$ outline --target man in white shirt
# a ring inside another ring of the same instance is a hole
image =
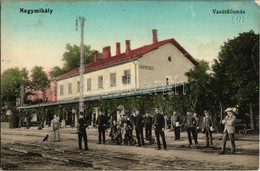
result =
[[[235,131],[235,126],[236,116],[234,114],[235,108],[228,108],[224,111],[228,114],[227,115],[222,121],[222,124],[225,124],[224,133],[222,141],[223,145],[222,143],[222,150],[220,154],[225,154],[226,143],[228,136],[230,137],[231,145],[231,154],[234,154],[235,152],[235,141],[234,137]]]

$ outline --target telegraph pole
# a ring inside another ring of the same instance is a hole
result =
[[[84,106],[83,108],[84,104],[83,100],[84,94],[84,74],[83,76],[84,72],[84,22],[87,20],[83,17],[81,16],[76,19],[76,30],[78,30],[78,20],[80,25],[81,31],[81,36],[80,53],[80,86],[79,84],[80,88],[79,90],[80,90],[79,107],[79,112],[83,114],[84,112]],[[77,124],[77,119],[75,119],[75,126],[77,125],[76,122]],[[78,117],[78,114],[77,115]]]

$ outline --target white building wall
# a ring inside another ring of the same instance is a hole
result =
[[[94,71],[84,74],[84,96],[95,96],[108,94],[113,93],[120,93],[120,92],[133,90],[136,88],[149,88],[161,86],[166,86],[166,77],[170,78],[169,79],[169,84],[175,84],[185,82],[187,82],[187,78],[184,73],[190,70],[195,65],[188,59],[172,44],[168,43],[146,54],[142,57],[134,61],[130,61],[126,63],[117,65],[102,69]],[[57,81],[57,100],[65,100],[77,98],[79,97],[78,87],[77,83],[80,79],[79,75],[77,76]],[[130,70],[131,76],[131,84],[122,84],[122,77],[124,74],[124,70]],[[116,86],[110,87],[110,73],[116,73]],[[103,76],[103,89],[98,88],[98,76]],[[91,90],[87,92],[87,79],[91,77]],[[72,82],[72,93],[68,95],[68,84]],[[60,85],[63,85],[64,89],[64,94],[60,96]],[[171,58],[171,61],[168,59]]]
[[[91,96],[102,95],[110,93],[119,93],[123,91],[132,90],[130,89],[135,89],[136,84],[135,81],[135,64],[131,61],[120,65],[113,66],[84,74],[84,95],[87,96]],[[77,76],[57,81],[57,100],[66,100],[76,98],[78,98],[80,94],[78,91],[78,87],[77,83],[80,79],[79,75]],[[123,84],[122,81],[122,77],[124,74],[124,70],[130,70],[131,76],[131,80],[130,84]],[[111,87],[110,84],[110,73],[116,73],[116,86]],[[98,88],[98,76],[103,76],[103,87],[102,89]],[[91,90],[87,92],[87,79],[91,77]],[[68,94],[68,84],[72,82],[72,94]],[[60,95],[60,85],[63,85],[64,89],[64,91],[63,95]]]
[[[194,67],[194,65],[190,60],[183,56],[183,55],[173,44],[169,43],[162,46],[156,50],[150,52],[146,54],[141,58],[138,59],[138,65],[139,83],[139,87],[142,88],[148,88],[160,86],[165,86],[166,84],[166,77],[168,77],[170,82],[169,84],[173,84],[178,83],[187,82],[187,77],[185,76],[185,72],[189,71],[190,69]],[[171,61],[168,60],[169,56],[171,59]]]

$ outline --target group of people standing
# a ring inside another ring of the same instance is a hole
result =
[[[208,111],[204,111],[204,116],[201,121],[196,114],[198,113],[187,112],[186,121],[186,126],[189,143],[189,146],[192,145],[192,137],[194,140],[194,142],[197,146],[198,142],[198,133],[201,128],[202,133],[205,133],[206,141],[206,146],[204,147],[213,147],[213,143],[212,132],[214,129],[214,123],[212,117],[209,113]]]
[[[164,115],[162,110],[157,106],[155,109],[155,114],[152,118],[148,111],[146,114],[141,114],[139,110],[136,110],[128,116],[122,116],[117,120],[113,117],[108,121],[106,117],[102,111],[100,111],[96,122],[96,126],[98,130],[98,140],[97,144],[106,143],[106,137],[105,132],[109,121],[110,129],[111,127],[110,133],[111,138],[112,140],[114,131],[118,126],[125,127],[131,127],[131,133],[135,128],[136,138],[138,143],[137,147],[141,147],[145,145],[143,132],[143,128],[145,128],[145,137],[148,141],[152,136],[152,127],[154,127],[154,131],[156,139],[157,145],[157,149],[160,150],[162,145],[165,150],[167,150],[167,145],[164,131],[167,125],[166,124]],[[204,116],[201,121],[198,117],[196,113],[188,112],[185,118],[184,123],[186,127],[189,145],[192,145],[192,138],[197,146],[198,143],[198,136],[199,128],[205,135],[206,139],[206,143],[205,147],[213,147],[213,142],[212,133],[214,130],[214,123],[212,117],[208,111],[204,111]],[[224,111],[228,114],[227,115],[222,122],[225,126],[223,138],[222,143],[222,150],[220,154],[225,154],[226,144],[227,138],[230,137],[231,145],[232,146],[231,151],[232,155],[235,151],[235,142],[234,138],[235,128],[235,122],[236,118],[234,112],[232,108],[229,108]],[[87,125],[85,120],[83,119],[83,115],[80,115],[79,120],[78,133],[79,145],[79,149],[82,150],[81,142],[83,137],[85,144],[85,150],[88,150],[86,130]],[[173,140],[180,140],[180,129],[182,125],[180,116],[174,110],[171,119],[171,124],[175,135]]]
[[[111,130],[110,129],[110,134],[111,140],[113,139],[113,135],[118,128],[119,126],[122,131],[122,135],[124,140],[124,136],[127,130],[130,131],[130,136],[134,133],[131,131],[135,130],[135,133],[138,144],[139,145],[136,146],[141,147],[145,145],[145,139],[149,141],[152,137],[152,126],[154,126],[156,139],[157,139],[158,149],[161,149],[160,136],[162,139],[162,141],[164,149],[168,149],[167,148],[164,132],[165,125],[164,122],[164,117],[162,113],[160,112],[159,108],[155,108],[156,115],[152,118],[149,112],[146,112],[146,114],[141,114],[139,110],[136,110],[129,115],[130,116],[122,115],[117,121],[112,115],[109,121],[107,121],[107,119],[103,112],[99,110],[99,114],[97,118],[96,125],[96,126],[98,130],[98,140],[97,144],[106,143],[106,140],[105,131],[107,127],[107,123],[109,123]],[[144,138],[143,128],[145,128],[145,136]]]
[[[188,112],[184,122],[185,122],[186,129],[189,142],[189,146],[192,145],[192,138],[193,138],[196,145],[198,144],[198,133],[201,128],[202,133],[204,133],[206,138],[206,143],[205,148],[209,147],[213,147],[213,140],[212,133],[215,129],[214,128],[214,124],[213,119],[209,112],[208,111],[204,111],[204,116],[201,121],[198,117],[196,113]],[[225,111],[226,115],[227,114],[223,120],[222,119],[222,124],[224,124],[224,129],[222,141],[222,150],[219,154],[225,154],[226,146],[226,142],[228,138],[229,137],[230,137],[231,145],[231,154],[235,154],[235,141],[234,137],[235,131],[235,123],[236,119],[235,112],[236,108],[227,108]],[[178,116],[174,110],[172,118],[171,119],[171,123],[173,127],[175,134],[175,140],[181,139],[180,138],[180,125],[181,118],[180,120],[179,114]]]

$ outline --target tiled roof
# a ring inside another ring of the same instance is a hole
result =
[[[99,69],[100,68],[110,66],[110,65],[120,63],[127,60],[134,59],[138,58],[147,53],[158,48],[163,45],[169,43],[171,43],[179,50],[185,55],[183,56],[187,58],[195,65],[197,65],[197,61],[178,43],[175,39],[172,38],[170,39],[163,40],[156,43],[155,43],[138,48],[131,50],[129,54],[123,53],[122,53],[119,55],[113,56],[105,59],[101,59],[96,62],[93,62],[85,65],[84,68],[85,72],[88,72]],[[67,78],[73,76],[78,75],[79,73],[80,68],[76,68],[76,69],[70,71],[58,77],[57,80],[59,80]]]

